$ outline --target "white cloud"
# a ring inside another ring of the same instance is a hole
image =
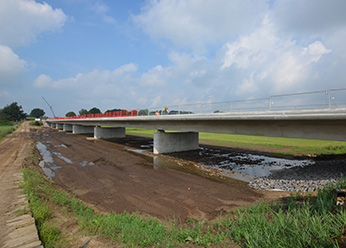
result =
[[[307,53],[310,55],[311,55],[311,57],[310,61],[314,62],[318,62],[320,59],[322,55],[330,53],[333,50],[327,49],[326,49],[324,45],[319,41],[315,41],[317,42],[312,43],[306,48],[304,48],[304,54]]]
[[[266,17],[263,22],[261,27],[249,35],[243,36],[237,40],[226,44],[226,51],[221,69],[226,70],[233,67],[238,71],[246,72],[250,76],[243,78],[242,83],[238,85],[237,93],[245,96],[245,89],[252,89],[247,92],[253,94],[253,89],[259,89],[268,93],[282,93],[302,90],[309,80],[312,63],[316,63],[320,61],[323,55],[330,53],[332,50],[326,48],[322,41],[313,41],[305,47],[293,40],[288,36],[282,36],[270,18]]]
[[[1,32],[0,39],[0,44],[12,47],[25,46],[36,40],[36,37],[40,34],[44,32],[57,30],[61,28],[67,19],[67,17],[61,9],[54,9],[46,3],[41,4],[31,0],[0,0],[0,28]]]
[[[48,76],[44,74],[41,74],[34,82],[34,87],[39,88],[43,88],[51,86],[52,82],[52,79]]]
[[[1,87],[7,87],[18,86],[21,82],[21,77],[27,66],[27,63],[16,54],[12,49],[19,46],[26,46],[35,41],[37,36],[44,32],[57,30],[61,28],[67,18],[60,8],[53,10],[51,6],[46,3],[41,4],[31,0],[0,0],[0,83]]]
[[[161,65],[158,65],[151,69],[147,72],[142,74],[141,78],[140,79],[140,85],[145,86],[163,86],[167,83],[165,80],[169,71],[165,70]]]
[[[272,14],[272,18],[283,32],[290,32],[294,34],[305,35],[320,35],[326,32],[344,27],[346,23],[346,17],[345,13],[346,9],[346,1],[342,0],[313,0],[315,1],[307,0],[283,0],[281,1],[275,1],[275,5]]]
[[[37,78],[34,84],[37,88],[57,91],[78,104],[86,104],[98,106],[102,109],[117,107],[145,107],[200,102],[209,102],[266,97],[270,95],[344,87],[346,80],[344,69],[346,65],[346,25],[344,11],[344,1],[273,0],[269,1],[263,0],[219,0],[213,1],[191,0],[186,1],[148,0],[139,15],[133,17],[133,21],[143,29],[150,37],[164,45],[168,52],[168,63],[164,66],[159,62],[149,70],[140,73],[136,65],[131,63],[113,70],[95,70],[85,73],[77,73],[72,77],[53,80],[48,76],[43,74]],[[99,15],[107,16],[109,10],[106,5],[99,5],[94,11]]]
[[[26,62],[18,57],[12,50],[12,49],[6,46],[0,45],[0,86],[4,87],[5,86],[12,87],[18,85],[20,82],[20,78],[22,74],[25,70],[26,64]]]
[[[92,3],[94,4],[90,7],[91,11],[95,12],[97,15],[101,16],[103,21],[106,23],[111,24],[115,24],[117,23],[115,19],[111,16],[107,14],[110,10],[110,8],[105,4],[102,2],[98,1],[94,3]]]
[[[134,22],[153,38],[160,40],[168,40],[181,47],[196,48],[204,48],[205,45],[211,43],[221,43],[225,40],[256,28],[258,24],[263,18],[264,10],[267,8],[266,1],[240,0],[228,1],[230,0],[216,0],[212,1],[194,0],[184,1],[186,0],[163,0],[159,1],[155,0],[150,0],[143,8],[141,14],[133,17]]]
[[[128,64],[111,71],[106,70],[102,71],[98,70],[94,70],[88,73],[79,73],[74,77],[66,78],[57,80],[53,80],[48,76],[42,73],[34,82],[34,87],[39,88],[50,88],[58,90],[64,90],[68,91],[72,90],[76,92],[76,95],[84,95],[91,94],[100,96],[101,95],[112,95],[119,90],[121,90],[121,86],[126,86],[127,79],[129,75],[137,70],[137,66],[133,64]]]

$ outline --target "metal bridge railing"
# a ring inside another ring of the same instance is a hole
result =
[[[339,89],[329,89],[321,91],[314,91],[289,94],[273,95],[266,98],[250,99],[231,101],[200,103],[176,105],[151,107],[146,109],[140,109],[138,113],[139,116],[152,115],[160,115],[167,114],[171,115],[192,114],[219,113],[241,112],[260,111],[289,110],[317,109],[334,108],[346,108],[346,88],[341,88]],[[168,113],[164,113],[164,108],[168,108]]]

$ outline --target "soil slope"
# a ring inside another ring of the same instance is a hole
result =
[[[138,212],[163,219],[174,217],[185,221],[188,217],[214,219],[221,211],[225,212],[244,205],[249,205],[262,198],[277,197],[278,193],[265,193],[253,190],[243,184],[214,180],[204,176],[196,175],[164,167],[154,168],[153,163],[144,157],[127,151],[124,146],[107,141],[89,139],[85,136],[68,133],[49,128],[41,128],[32,133],[32,138],[37,142],[41,142],[53,156],[54,166],[61,167],[52,171],[56,174],[52,178],[54,182],[66,190],[75,194],[80,198],[96,207],[103,212]]]

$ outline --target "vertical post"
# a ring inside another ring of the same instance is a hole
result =
[[[230,101],[229,106],[229,112],[232,112],[232,101]]]
[[[269,98],[269,110],[271,110],[271,95]]]
[[[326,91],[326,100],[328,108],[331,108],[331,104],[330,93],[329,89],[327,90]]]
[[[203,111],[203,103],[199,104],[201,105],[201,110],[200,112],[202,115]]]
[[[178,106],[178,115],[180,115],[181,109],[180,103]]]

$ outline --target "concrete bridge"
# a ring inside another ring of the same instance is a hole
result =
[[[58,129],[72,132],[76,134],[93,133],[95,138],[103,139],[110,138],[125,137],[126,133],[126,127],[153,129],[159,130],[154,135],[154,154],[191,150],[197,149],[199,141],[198,133],[203,132],[233,134],[265,136],[310,139],[316,139],[342,141],[346,141],[346,108],[340,108],[338,109],[327,109],[276,111],[248,112],[226,113],[200,114],[176,115],[142,116],[118,117],[104,117],[60,119],[50,119],[46,121],[48,125]],[[163,130],[172,130],[180,132],[169,132],[167,133]]]

